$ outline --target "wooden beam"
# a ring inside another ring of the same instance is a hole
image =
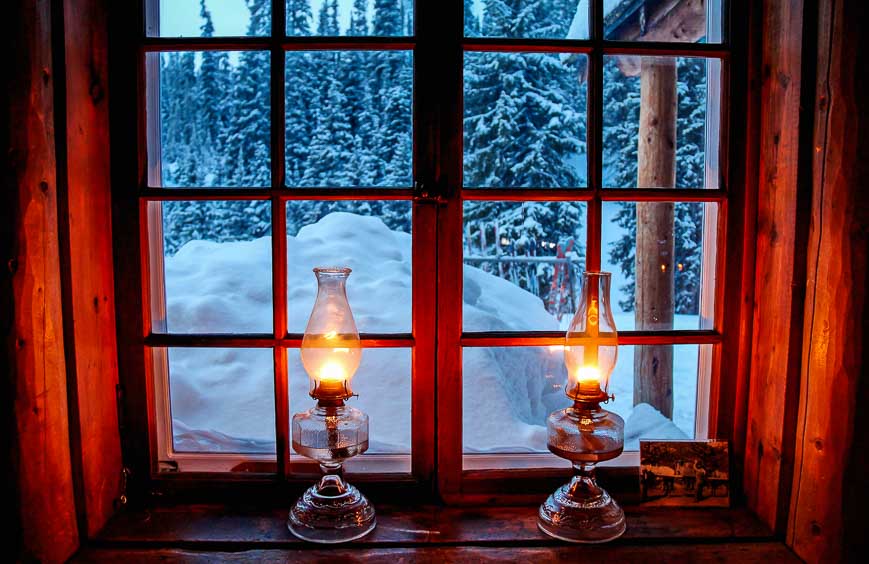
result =
[[[869,21],[861,1],[837,0],[819,4],[817,86],[814,113],[813,183],[801,373],[793,487],[787,541],[801,558],[809,562],[859,561],[869,548],[865,530],[865,514],[869,498],[864,474],[869,460],[869,426],[865,406],[869,398],[869,330],[869,304],[867,298],[869,255],[869,203],[865,191],[869,183],[869,104],[866,100],[869,78],[866,66],[869,44],[864,31]]]
[[[0,301],[0,320],[4,341],[0,354],[0,370],[4,387],[2,413],[8,428],[3,429],[4,486],[13,502],[4,504],[4,511],[11,519],[11,536],[14,544],[3,546],[9,560],[57,562],[66,560],[79,547],[70,459],[66,374],[62,320],[54,125],[54,68],[52,60],[52,16],[50,0],[38,0],[10,4],[4,15],[7,20],[6,53],[13,53],[3,74],[7,82],[2,95],[7,100],[0,129],[6,133],[2,156],[6,181],[0,203]]]
[[[117,412],[116,386],[118,382],[112,247],[109,146],[108,91],[108,32],[106,0],[65,0],[63,4],[66,94],[66,159],[58,173],[65,175],[61,227],[66,249],[64,276],[67,318],[66,335],[75,346],[68,356],[72,405],[77,426],[73,446],[81,474],[80,485],[87,535],[94,535],[114,512],[113,504],[120,494],[122,467]]]
[[[611,35],[608,39],[617,39],[621,41],[633,41],[695,43],[706,35],[707,22],[706,11],[706,0],[683,0],[675,2],[671,0],[659,3],[651,9],[642,22],[639,16],[630,19],[628,24],[617,30],[615,37]],[[619,69],[627,76],[637,76],[641,70],[641,58],[636,56],[623,56],[618,59]]]
[[[674,280],[673,267],[674,245],[674,204],[670,202],[637,202],[636,207],[636,264],[635,325],[638,330],[667,330],[673,328],[674,310]],[[677,79],[676,60],[671,58],[647,58],[642,60],[640,121],[638,139],[638,188],[671,188],[675,186],[677,97],[676,85]],[[649,403],[667,417],[673,417],[673,347],[669,345],[647,345],[636,349],[634,356],[634,404]]]
[[[753,337],[744,471],[744,487],[748,505],[771,527],[780,532],[786,515],[790,483],[801,338],[803,292],[805,277],[805,248],[808,218],[798,206],[806,198],[808,186],[801,186],[799,176],[800,131],[807,126],[801,121],[804,5],[800,1],[763,3],[762,77],[760,121],[759,172]]]

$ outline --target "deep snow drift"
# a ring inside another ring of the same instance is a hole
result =
[[[302,332],[315,299],[316,283],[312,270],[315,266],[346,265],[353,269],[348,284],[348,296],[361,332],[410,332],[411,322],[411,236],[390,230],[378,218],[345,213],[332,213],[287,239],[289,331]],[[188,451],[274,452],[273,358],[271,350],[185,349],[170,349],[170,388],[176,450]],[[464,350],[464,443],[466,452],[529,452],[546,450],[545,416],[554,409],[568,405],[560,389],[566,377],[561,350],[544,347],[474,348]],[[270,237],[241,242],[190,241],[165,262],[168,328],[174,333],[271,332],[271,298]],[[408,452],[410,447],[410,390],[411,358],[410,349],[366,349],[352,386],[359,396],[350,402],[370,414],[372,452]],[[632,347],[622,347],[610,388],[617,400],[608,407],[626,418],[626,449],[637,449],[636,438],[685,438],[693,435],[697,346],[684,346],[675,351],[675,425],[648,405],[632,406]],[[507,281],[465,265],[463,312],[466,330],[510,330],[531,325],[540,330],[559,330],[558,321],[546,312],[540,299]],[[308,383],[296,349],[288,351],[291,413],[309,408]],[[696,327],[696,316],[677,316],[677,326]]]

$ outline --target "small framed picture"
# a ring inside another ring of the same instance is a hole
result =
[[[727,441],[710,440],[706,441],[651,441],[640,441],[640,486],[643,503],[651,505],[676,506],[729,507],[729,453]]]

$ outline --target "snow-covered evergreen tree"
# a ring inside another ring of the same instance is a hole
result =
[[[310,0],[286,0],[287,36],[307,36],[311,34],[313,18]]]
[[[207,51],[198,56],[194,52],[165,54],[161,60],[161,141],[164,181],[166,186],[266,186],[270,183],[268,69],[268,53],[242,53],[236,66],[232,69],[227,52]],[[270,206],[263,202],[233,201],[198,202],[174,201],[162,203],[165,252],[171,254],[193,238],[223,241],[261,237],[270,231]],[[248,0],[248,6],[251,11],[249,34],[261,35],[269,33],[270,7],[268,0]],[[200,0],[201,34],[206,38],[214,33],[212,18],[204,0]]]
[[[467,37],[476,37],[480,35],[480,22],[474,10],[474,0],[464,0],[464,35]]]
[[[331,186],[343,187],[351,184],[351,178],[346,169],[351,158],[354,139],[346,113],[347,103],[339,77],[327,71],[322,77],[323,94],[315,116],[316,123],[310,144],[308,157],[301,182],[302,186],[320,187]],[[341,57],[336,53],[331,53],[323,58],[331,61],[327,64],[333,68],[338,66]]]
[[[557,54],[535,53],[484,53],[465,54],[464,127],[464,185],[485,187],[571,187],[584,185],[584,172],[576,170],[571,160],[585,152],[585,99],[576,61],[563,61]],[[527,202],[520,205],[488,201],[465,203],[465,220],[471,225],[486,229],[487,254],[495,254],[495,245],[508,254],[555,256],[555,246],[574,240],[576,254],[581,257],[584,250],[580,239],[584,207],[576,202]],[[485,36],[508,37],[550,37],[555,33],[565,33],[569,20],[565,21],[553,0],[485,0],[479,34]],[[546,300],[552,273],[551,264],[501,273]],[[469,22],[466,13],[466,34],[475,34],[473,17]]]
[[[309,152],[308,147],[314,125],[312,118],[311,105],[315,98],[315,85],[312,80],[314,63],[312,54],[305,52],[287,52],[286,57],[285,82],[285,154],[286,162],[285,181],[288,187],[300,186]],[[287,0],[287,33],[291,36],[310,36],[313,19],[310,0]]]
[[[398,36],[403,34],[402,10],[402,5],[400,0],[374,0],[373,35],[378,36]]]
[[[239,64],[233,75],[235,110],[231,117],[234,131],[227,139],[227,152],[229,159],[227,177],[231,186],[270,186],[270,108],[269,81],[270,53],[261,51],[244,51],[239,56]],[[266,0],[248,0],[248,8],[250,12],[248,35],[268,35],[270,27],[270,2]]]

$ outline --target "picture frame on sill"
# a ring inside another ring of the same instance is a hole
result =
[[[727,441],[715,440],[694,440],[668,441],[640,440],[640,487],[642,503],[655,506],[711,507],[730,507],[729,461],[729,446]]]

